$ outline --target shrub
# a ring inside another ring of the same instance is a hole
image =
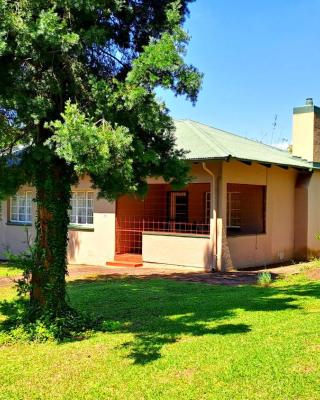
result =
[[[272,277],[270,272],[263,271],[265,272],[261,272],[258,274],[258,278],[257,282],[259,286],[266,287],[270,286],[270,285],[272,282]]]

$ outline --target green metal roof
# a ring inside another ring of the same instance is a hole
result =
[[[187,152],[186,159],[195,161],[208,160],[222,160],[237,159],[243,161],[254,161],[267,164],[272,164],[307,169],[320,169],[318,165],[295,156],[288,152],[269,145],[261,143],[215,128],[190,120],[175,120],[176,129],[175,133],[177,146],[183,149]]]

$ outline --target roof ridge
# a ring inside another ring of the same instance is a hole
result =
[[[227,154],[227,156],[229,156],[231,155],[229,150],[227,149],[222,145],[216,141],[214,141],[215,147],[216,145],[219,149]],[[202,133],[205,135],[206,142],[210,143],[210,140],[208,139],[212,139],[209,134],[210,133],[206,132],[203,128],[200,128]],[[193,123],[197,123],[196,121],[190,120],[186,120],[191,126],[194,131],[196,131],[195,126],[194,128]],[[200,122],[200,124],[205,126],[205,124],[201,124]]]
[[[189,120],[180,120],[180,122],[187,123],[198,137],[199,137],[198,131],[194,128],[192,124],[191,125]],[[206,140],[207,144],[210,145],[211,145],[210,141]]]

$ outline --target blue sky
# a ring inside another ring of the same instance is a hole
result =
[[[259,0],[232,0],[228,1],[210,0],[198,0],[190,6],[190,17],[186,22],[185,27],[191,36],[186,62],[196,65],[205,75],[202,89],[195,107],[181,97],[175,97],[166,92],[160,92],[161,98],[165,100],[173,117],[193,119],[204,123],[267,143],[279,143],[284,138],[291,140],[292,108],[304,104],[306,97],[313,97],[316,104],[320,105],[320,53],[319,49],[320,31],[320,0],[271,0],[267,2]],[[275,115],[277,115],[277,126],[273,129]]]

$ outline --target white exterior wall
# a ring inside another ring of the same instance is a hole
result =
[[[93,190],[95,194],[93,206],[94,210],[94,222],[93,226],[80,228],[73,228],[69,230],[68,260],[70,264],[105,265],[106,261],[113,260],[115,252],[115,204],[102,199],[97,199],[97,191]],[[9,210],[8,201],[2,202],[0,228],[0,259],[4,259],[6,251],[10,251],[16,254],[26,250],[28,246],[27,235],[32,240],[35,236],[35,231],[34,226],[25,226],[9,224]],[[73,190],[92,190],[90,180],[86,177]],[[35,203],[33,206],[32,219],[34,225],[36,212]],[[20,191],[32,190],[33,196],[35,193],[34,189],[23,187]]]

